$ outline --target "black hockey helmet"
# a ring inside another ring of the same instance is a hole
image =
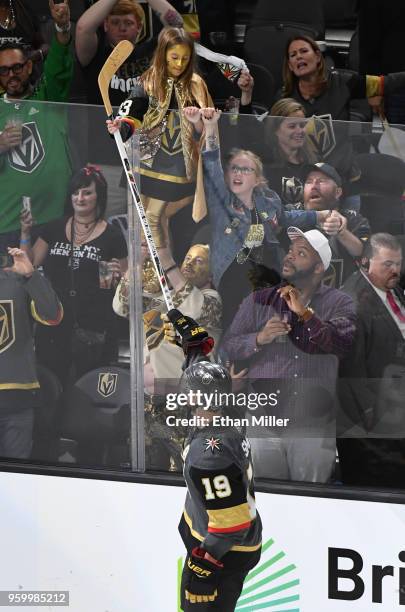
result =
[[[227,369],[221,365],[207,361],[200,361],[186,368],[181,378],[179,391],[183,393],[187,393],[191,391],[199,391],[204,394],[211,394],[217,392],[217,394],[224,393],[231,393],[232,389],[232,379]],[[219,408],[219,405],[212,405],[212,408]]]

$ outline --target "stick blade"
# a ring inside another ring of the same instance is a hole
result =
[[[107,115],[112,116],[112,108],[109,97],[109,86],[112,78],[121,66],[130,55],[134,49],[134,45],[128,40],[124,40],[119,42],[108,57],[99,74],[98,81],[100,91],[107,114]]]

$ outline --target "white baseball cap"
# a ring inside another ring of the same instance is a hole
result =
[[[328,239],[319,230],[315,229],[304,232],[298,228],[290,226],[287,230],[288,237],[292,241],[300,237],[303,237],[319,255],[325,270],[326,271],[331,263],[332,253]]]

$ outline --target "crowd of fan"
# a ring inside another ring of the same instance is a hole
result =
[[[40,33],[32,9],[22,0],[0,1],[0,166],[1,180],[0,251],[26,263],[13,268],[16,275],[32,277],[32,267],[42,269],[63,306],[63,319],[35,328],[35,358],[56,376],[65,391],[88,371],[118,362],[123,318],[129,318],[128,236],[107,219],[124,220],[128,202],[122,170],[111,134],[119,130],[125,142],[138,135],[140,185],[143,203],[161,261],[172,288],[175,306],[201,323],[216,340],[215,358],[229,366],[237,389],[280,394],[276,413],[291,419],[292,428],[282,432],[269,428],[264,437],[252,431],[256,476],[327,483],[340,478],[346,484],[402,487],[403,436],[402,415],[405,356],[405,304],[402,268],[404,174],[400,129],[385,128],[384,134],[349,121],[351,100],[365,98],[382,118],[384,99],[405,92],[405,71],[376,76],[329,70],[317,43],[306,35],[294,36],[285,49],[283,86],[265,112],[255,106],[255,83],[248,69],[199,61],[196,55],[197,20],[176,10],[167,0],[150,0],[141,6],[133,0],[97,0],[78,18],[73,41],[69,4],[50,1],[49,41]],[[178,438],[165,434],[163,400],[166,382],[181,377],[182,353],[169,339],[161,314],[166,310],[146,244],[142,245],[144,316],[144,377],[149,466],[161,469],[178,468]],[[128,38],[136,48],[111,81],[109,95],[118,117],[107,123],[96,79],[113,46]],[[39,403],[37,381],[3,379],[0,373],[0,407],[13,405],[20,412]],[[25,424],[25,446],[0,440],[0,454],[5,457],[30,458],[32,419]],[[230,77],[239,100],[229,99],[219,106],[208,85],[213,72],[220,74],[227,92]],[[70,104],[72,80],[86,86],[81,93],[88,106]],[[13,344],[3,327],[0,331],[0,356]],[[163,29],[157,37],[149,19],[152,8]],[[11,416],[0,419],[0,439]],[[61,433],[62,407],[53,434]],[[336,474],[336,445],[339,451],[340,469]]]

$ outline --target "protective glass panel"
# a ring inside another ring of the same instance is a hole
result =
[[[181,380],[184,355],[181,348],[170,342],[170,330],[165,334],[161,314],[167,310],[151,260],[145,251],[143,270],[146,468],[150,470],[181,471],[181,453],[188,435],[208,423],[207,439],[220,438],[223,428],[245,429],[252,445],[256,477],[285,481],[401,487],[405,317],[401,248],[404,232],[403,129],[356,122],[333,122],[329,116],[307,118],[223,113],[218,122],[206,122],[203,143],[195,132],[193,146],[201,147],[202,166],[187,170],[187,156],[181,142],[181,120],[173,110],[164,133],[141,135],[141,189],[152,229],[171,288],[174,306],[197,322],[215,341],[215,348],[206,358],[229,368],[234,382],[231,390],[200,381],[201,401],[190,393],[191,380]]]

